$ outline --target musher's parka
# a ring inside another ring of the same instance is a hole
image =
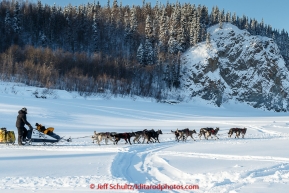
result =
[[[27,121],[26,114],[27,114],[27,110],[26,108],[22,108],[22,109],[18,111],[18,117],[17,115],[16,125],[18,132],[18,145],[23,145],[22,142],[23,141],[26,139],[27,133],[27,129],[23,126],[25,126],[25,124],[29,126],[31,128],[32,128],[31,124]]]

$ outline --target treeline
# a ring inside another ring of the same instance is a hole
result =
[[[115,94],[150,96],[161,99],[165,96],[164,90],[179,86],[180,61],[179,60],[181,53],[200,42],[210,39],[205,29],[218,23],[221,27],[223,22],[229,22],[243,29],[247,29],[251,34],[272,37],[278,45],[287,63],[289,42],[288,33],[283,30],[279,32],[263,22],[258,22],[254,19],[249,19],[245,16],[240,17],[215,7],[209,12],[207,7],[199,5],[174,3],[160,4],[156,3],[154,7],[144,1],[142,6],[125,6],[114,0],[111,7],[109,0],[106,6],[101,6],[99,2],[75,7],[70,5],[64,7],[43,5],[40,0],[36,4],[26,1],[7,1],[3,0],[0,4],[0,71],[2,80],[17,81],[31,85],[62,89],[84,93],[102,92],[108,90]]]
[[[22,47],[15,45],[0,54],[0,80],[19,82],[34,86],[61,89],[71,91],[77,91],[82,95],[89,95],[97,93],[109,91],[109,94],[116,95],[132,95],[153,97],[159,100],[166,96],[162,91],[166,86],[163,80],[159,80],[155,77],[162,77],[161,73],[162,65],[156,66],[149,66],[144,68],[135,66],[124,61],[120,58],[115,58],[105,61],[102,59],[101,55],[97,54],[89,56],[85,53],[73,53],[59,49],[53,51],[49,48],[36,48],[32,46],[28,46]]]

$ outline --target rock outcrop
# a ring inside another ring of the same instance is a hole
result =
[[[192,48],[183,54],[181,66],[181,85],[185,92],[190,97],[198,96],[215,104],[220,106],[225,102],[232,100],[238,100],[249,104],[256,108],[265,108],[269,110],[281,111],[285,111],[289,110],[288,102],[289,98],[288,94],[289,90],[289,73],[284,61],[277,46],[272,39],[266,37],[250,35],[246,30],[239,30],[236,26],[226,23],[221,30],[218,25],[212,27],[207,30],[211,37],[210,43],[203,42]]]

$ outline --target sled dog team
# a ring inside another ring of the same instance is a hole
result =
[[[124,139],[126,143],[125,144],[129,143],[130,145],[131,143],[131,137],[134,137],[133,142],[136,143],[141,143],[140,139],[142,138],[143,139],[142,143],[146,142],[147,143],[151,142],[152,143],[158,142],[159,144],[159,135],[164,133],[160,130],[155,131],[154,129],[148,130],[146,129],[142,131],[130,132],[126,133],[106,132],[99,132],[94,131],[94,135],[92,136],[93,142],[93,144],[95,140],[100,146],[100,142],[104,139],[106,144],[108,144],[108,140],[112,141],[114,143],[112,144],[117,144],[121,140],[119,139]],[[175,140],[179,142],[181,140],[186,141],[188,137],[190,137],[195,141],[193,134],[197,134],[198,133],[194,130],[189,130],[189,128],[186,128],[181,130],[171,131],[175,136]],[[216,129],[207,127],[208,128],[201,128],[199,133],[198,135],[201,140],[202,135],[204,138],[208,140],[209,137],[219,139],[217,136],[219,130],[220,130],[218,126]],[[239,138],[241,134],[243,139],[246,133],[247,129],[248,128],[231,128],[228,133],[228,137],[231,137],[235,132],[235,138]]]
[[[100,143],[104,138],[107,145],[109,139],[114,144],[118,144],[118,141],[120,141],[120,139],[124,139],[127,145],[128,142],[129,143],[131,144],[131,140],[130,142],[131,137],[135,137],[133,141],[133,142],[142,143],[139,141],[141,137],[142,139],[143,137],[143,142],[144,143],[146,139],[148,144],[150,141],[151,143],[158,142],[160,143],[158,138],[159,136],[159,134],[163,134],[161,130],[155,131],[154,129],[148,130],[146,129],[142,131],[124,133],[108,132],[102,132],[98,133],[95,131],[94,130],[94,135],[92,136],[93,142],[94,144],[94,141],[97,141],[98,145],[100,145]]]

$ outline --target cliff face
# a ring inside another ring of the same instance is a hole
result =
[[[271,38],[250,35],[246,30],[239,30],[236,26],[229,24],[224,24],[221,30],[217,24],[207,30],[211,35],[211,40],[209,44],[204,42],[197,45],[189,50],[182,56],[181,69],[181,86],[190,97],[198,96],[219,106],[223,103],[232,100],[238,100],[249,104],[256,108],[265,108],[269,110],[281,111],[285,111],[289,110],[288,99],[289,85],[288,70],[277,46]]]

